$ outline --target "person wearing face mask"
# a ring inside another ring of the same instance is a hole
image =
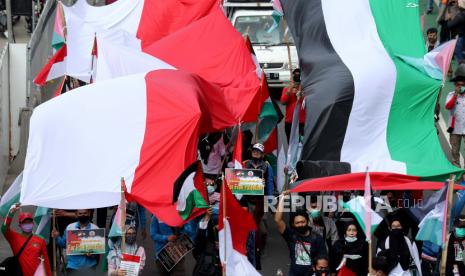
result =
[[[141,274],[145,264],[146,258],[145,252],[144,248],[136,243],[137,232],[135,227],[126,225],[125,234],[125,250],[124,254],[132,255],[140,257],[140,264],[139,275]],[[123,253],[121,247],[122,240],[121,238],[113,244],[109,250],[107,258],[108,264],[108,276],[125,276],[127,272],[119,268],[121,263]]]
[[[454,222],[454,226],[451,232],[449,237],[449,241],[447,247],[448,252],[447,256],[446,269],[446,275],[465,275],[465,265],[464,261],[465,245],[465,216],[461,215],[456,218]]]
[[[333,247],[330,256],[332,267],[332,272],[334,273],[344,267],[357,275],[367,275],[368,271],[368,244],[363,237],[362,233],[359,231],[358,224],[354,222],[346,223],[345,229],[344,238],[337,241]]]
[[[255,169],[263,171],[265,186],[264,192],[265,196],[256,196],[246,195],[241,198],[240,202],[242,206],[247,206],[250,212],[253,213],[254,220],[257,226],[255,237],[255,242],[257,269],[261,269],[260,259],[261,253],[265,245],[267,232],[265,223],[262,223],[262,219],[264,215],[264,201],[266,197],[272,196],[274,185],[273,170],[270,164],[264,160],[265,155],[264,152],[265,148],[263,144],[257,143],[252,146],[251,155],[252,158],[243,162],[243,168],[248,169]]]
[[[299,68],[293,69],[293,74],[292,79],[288,87],[283,88],[280,100],[282,104],[286,105],[285,120],[285,131],[288,141],[289,141],[292,124],[294,110],[296,105],[302,106],[303,99],[302,95],[302,91],[300,73],[301,73]],[[299,127],[300,135],[303,135],[306,113],[305,108],[300,108],[299,115]]]
[[[278,231],[287,243],[289,250],[290,262],[291,260],[290,267],[289,276],[293,276],[308,275],[313,269],[313,260],[318,256],[324,255],[328,254],[322,237],[313,233],[312,232],[308,224],[309,219],[307,212],[301,211],[290,214],[290,226],[287,226],[283,219],[284,199],[289,195],[289,191],[284,191],[281,195],[279,200],[278,207],[275,213],[275,218],[274,218]]]
[[[62,236],[60,236],[60,233],[55,229],[52,230],[52,237],[56,239],[57,246],[61,248],[66,248],[67,232],[69,230],[85,230],[98,229],[98,227],[90,222],[90,210],[86,209],[80,209],[76,211],[76,217],[78,221],[70,224],[67,226]],[[85,254],[87,255],[73,255],[67,256],[67,274],[72,274],[93,273],[89,271],[85,272],[82,270],[95,270],[98,261],[99,255]]]
[[[314,263],[313,274],[311,274],[309,275],[316,276],[330,276],[330,270],[329,261],[328,257],[324,256],[319,256],[315,258]]]
[[[388,257],[390,261],[390,269],[389,276],[410,276],[414,269],[418,275],[422,275],[420,259],[418,250],[416,244],[406,237],[400,219],[396,217],[391,218],[390,230],[390,234],[385,240],[378,243],[378,252],[387,251]]]
[[[308,210],[309,218],[309,225],[312,229],[312,232],[322,236],[328,248],[328,251],[330,251],[335,242],[339,240],[339,236],[335,222],[331,219],[327,217],[322,215],[320,206],[318,206],[317,196],[311,196],[310,210]]]
[[[456,70],[455,77],[451,80],[455,85],[455,90],[449,93],[446,99],[445,107],[450,111],[450,116],[448,132],[450,133],[450,139],[452,162],[456,167],[461,167],[460,162],[460,157],[459,153],[462,141],[465,136],[465,68],[465,64],[460,64]]]
[[[24,276],[30,276],[34,275],[40,263],[40,259],[44,258],[44,265],[47,275],[52,275],[49,262],[45,240],[38,236],[33,234],[33,226],[34,226],[32,213],[26,212],[21,212],[19,216],[19,226],[22,232],[17,232],[11,229],[11,223],[15,213],[16,213],[19,208],[19,204],[16,204],[11,207],[1,228],[2,232],[9,244],[14,255],[17,256],[20,250],[22,251],[18,258],[21,269]]]

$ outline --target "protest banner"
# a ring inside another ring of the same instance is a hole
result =
[[[66,241],[66,254],[69,255],[99,254],[105,254],[105,229],[91,229],[87,230],[70,230],[66,231],[67,238]]]
[[[254,169],[232,169],[228,168],[226,171],[226,179],[229,187],[233,194],[250,195],[264,195],[264,186],[263,171]]]
[[[194,248],[194,244],[187,235],[183,234],[174,241],[168,242],[162,250],[157,255],[158,259],[162,264],[167,271],[171,271],[181,259],[190,252]]]
[[[122,254],[122,259],[120,265],[120,269],[125,271],[125,275],[128,276],[139,276],[141,257],[139,256],[127,254]]]

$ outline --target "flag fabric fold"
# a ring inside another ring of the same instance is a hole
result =
[[[416,240],[427,241],[431,242],[439,246],[444,246],[445,244],[447,234],[446,231],[446,225],[448,188],[447,182],[440,191],[440,195],[439,199],[436,203],[434,208],[429,212],[428,212],[418,225],[419,230],[416,236]]]
[[[246,244],[250,233],[256,230],[256,226],[252,216],[240,206],[231,192],[226,182],[224,182],[221,195],[219,220],[218,230],[220,259],[223,264],[226,265],[226,275],[245,275],[249,276],[256,275],[260,275],[253,266],[247,259],[247,253]],[[225,207],[226,213],[223,212]]]
[[[48,245],[50,234],[51,226],[52,210],[48,208],[42,207],[37,207],[36,211],[34,215],[34,222],[37,226],[37,228],[35,232],[35,234],[41,236],[46,242]]]
[[[414,67],[418,70],[432,78],[445,82],[446,80],[449,67],[452,57],[454,53],[455,47],[457,40],[453,39],[435,48],[431,51],[419,58],[400,55],[398,57],[403,60],[408,64]]]
[[[6,217],[12,205],[20,202],[20,198],[21,188],[23,177],[23,173],[20,173],[5,193],[1,198],[0,203],[0,216],[2,217]]]
[[[58,1],[55,12],[55,17],[53,33],[52,38],[52,48],[56,51],[60,49],[64,44],[65,42],[65,22],[63,12],[62,2]]]

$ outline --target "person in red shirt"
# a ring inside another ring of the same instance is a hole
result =
[[[10,228],[13,216],[19,208],[19,204],[15,204],[10,210],[1,228],[2,232],[9,243],[14,255],[16,255],[28,238],[32,235],[31,237],[19,258],[19,262],[24,276],[33,276],[35,273],[42,259],[44,260],[44,267],[47,275],[51,276],[52,274],[50,267],[45,240],[38,236],[33,234],[32,230],[34,225],[33,221],[33,217],[31,213],[25,212],[20,213],[19,218],[19,226],[21,229],[21,233],[15,231]]]
[[[282,92],[281,98],[280,100],[282,104],[286,105],[285,124],[285,130],[288,141],[289,141],[292,123],[293,115],[294,110],[297,103],[301,106],[303,100],[300,81],[300,69],[298,68],[293,71],[293,78],[290,83],[289,87],[285,87]],[[305,119],[306,117],[306,113],[304,108],[301,108],[299,114],[299,134],[303,135]],[[301,98],[298,100],[298,96]]]

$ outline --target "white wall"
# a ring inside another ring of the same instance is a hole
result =
[[[6,46],[1,50],[0,59],[0,185],[2,185],[7,173],[9,165],[9,101],[9,87],[8,66],[9,56],[8,45],[4,45]],[[0,188],[0,193],[2,192]]]
[[[10,44],[10,76],[11,118],[12,134],[11,139],[11,153],[14,157],[18,153],[20,142],[20,128],[19,123],[20,109],[26,107],[26,94],[27,78],[26,74],[27,50],[27,44],[22,44],[18,43],[16,44]]]

